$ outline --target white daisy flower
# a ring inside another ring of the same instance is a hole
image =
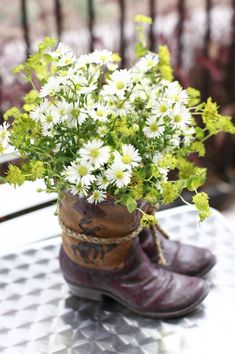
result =
[[[76,59],[76,57],[72,51],[67,53],[66,53],[60,57],[56,64],[59,67],[61,67],[69,65],[74,63]]]
[[[130,169],[138,166],[141,161],[141,158],[137,149],[136,149],[130,144],[123,144],[122,147],[122,154],[121,154],[117,151],[114,152],[114,158],[115,156],[114,163],[115,164],[122,164],[128,169]]]
[[[74,75],[69,78],[68,83],[69,91],[73,91],[76,90],[76,94],[88,94],[92,92],[97,89],[97,80],[99,76],[99,72],[98,75],[89,80],[85,77],[83,75],[79,74]]]
[[[71,48],[68,46],[60,42],[56,50],[50,52],[49,54],[53,57],[57,59],[56,65],[60,67],[66,66],[75,62],[76,58],[76,57]]]
[[[107,80],[108,85],[104,85],[102,92],[103,95],[109,94],[107,95],[116,95],[120,98],[124,98],[125,90],[130,86],[131,80],[131,76],[130,72],[126,69],[121,69],[123,70],[117,70],[112,73],[109,80]]]
[[[102,141],[97,139],[92,139],[94,140],[89,141],[81,148],[80,148],[78,152],[82,158],[86,160],[90,163],[96,168],[98,168],[108,162],[108,161],[110,157],[110,148],[107,146],[103,146],[103,142]]]
[[[94,60],[93,53],[88,53],[90,54],[86,54],[79,56],[79,57],[76,62],[76,67],[77,69],[81,69],[85,68],[89,65],[94,63]]]
[[[92,204],[96,204],[102,202],[106,199],[107,196],[105,192],[98,190],[94,190],[89,198],[87,198],[87,201]]]
[[[68,118],[67,123],[69,127],[74,128],[72,127],[76,128],[78,124],[79,125],[82,125],[88,117],[88,115],[86,111],[80,109],[78,104],[74,103],[76,104],[70,104],[67,106],[68,112],[67,110]]]
[[[107,135],[109,131],[108,127],[107,127],[103,125],[103,126],[98,127],[97,131],[97,135],[102,138],[106,136]]]
[[[171,137],[170,142],[170,146],[175,147],[173,148],[178,148],[180,144],[181,140],[181,139],[180,135],[176,134],[175,134]]]
[[[148,96],[144,90],[143,89],[142,85],[138,84],[136,84],[130,96],[130,101],[133,102],[137,99],[142,99],[140,100],[146,101],[148,97]]]
[[[164,131],[164,129],[165,129],[163,120],[161,118],[159,119],[156,117],[152,116],[147,119],[147,125],[143,130],[145,135],[149,138],[155,138],[160,136]]]
[[[103,65],[108,64],[106,63],[114,61],[112,59],[112,57],[113,53],[110,51],[105,49],[103,50],[95,50],[92,54],[93,59],[94,63],[100,64]]]
[[[135,66],[136,67],[141,71],[146,72],[150,70],[154,67],[159,63],[159,56],[157,54],[153,53],[148,53],[148,54],[141,58]]]
[[[164,117],[168,116],[171,112],[172,108],[172,103],[168,100],[163,98],[158,101],[157,101],[152,110],[152,113],[157,116]]]
[[[180,129],[184,129],[191,121],[191,115],[189,111],[185,106],[178,104],[176,104],[173,109],[170,115],[171,123],[172,121],[173,126]]]
[[[30,117],[37,122],[39,122],[41,119],[44,113],[49,109],[50,105],[49,101],[46,99],[44,99],[41,103],[34,108],[30,113]]]
[[[84,198],[87,197],[89,187],[87,186],[82,185],[84,186],[80,185],[82,184],[78,184],[76,185],[72,185],[69,191],[74,195],[78,195],[80,198]]]
[[[97,183],[98,188],[102,190],[106,190],[109,184],[109,182],[106,176],[102,175],[98,175],[97,178],[96,185]]]
[[[73,104],[71,103],[66,102],[63,98],[61,101],[56,101],[54,107],[53,105],[51,109],[57,111],[58,114],[60,118],[60,121],[67,121],[68,119],[68,114],[71,110],[73,108]]]
[[[106,172],[106,176],[108,180],[112,183],[113,183],[119,188],[121,188],[128,185],[130,182],[131,178],[131,174],[130,170],[127,170],[125,165],[121,164],[114,164],[110,166]]]
[[[165,94],[168,99],[172,100],[172,102],[179,102],[183,104],[187,104],[189,97],[187,91],[183,89],[179,83],[180,82],[175,81],[173,82],[168,84],[168,86],[166,90],[165,89]]]
[[[85,160],[78,159],[73,162],[72,162],[70,166],[66,167],[65,170],[64,174],[67,181],[73,184],[81,185],[82,187],[87,186],[88,186],[93,182],[94,182],[96,178],[91,172],[95,169]]]
[[[107,121],[107,117],[110,113],[108,106],[106,106],[100,103],[99,103],[95,106],[94,106],[89,110],[88,111],[89,116],[95,120],[96,121],[106,122]]]
[[[144,77],[144,73],[139,71],[135,66],[133,68],[129,69],[131,74],[132,80],[136,85],[140,85],[141,86],[142,81]]]
[[[119,107],[120,106],[116,106],[113,110],[114,114],[117,116],[124,117],[131,112],[132,108],[132,107],[130,103],[126,101],[127,102],[125,102]]]
[[[158,152],[156,153],[155,153],[152,160],[155,165],[157,165],[160,160],[162,159],[164,155],[162,153]]]
[[[41,87],[39,95],[40,98],[43,98],[47,96],[52,96],[62,90],[64,82],[66,79],[62,77],[55,77],[51,76],[48,80],[48,82]]]
[[[165,181],[167,181],[168,177],[167,177],[169,170],[170,169],[159,167],[158,168],[160,175],[161,173],[161,178]]]
[[[42,134],[45,136],[51,136],[52,130],[54,126],[60,122],[60,116],[58,110],[54,109],[51,107],[49,107],[40,118],[40,123],[42,127]]]
[[[117,62],[109,61],[111,62],[107,62],[107,64],[106,64],[109,71],[113,71],[117,70],[119,66]]]
[[[67,54],[67,53],[72,51],[72,49],[67,45],[61,42],[59,42],[57,48],[54,50],[49,52],[50,55],[56,58],[60,57],[65,54]]]
[[[6,122],[4,122],[3,125],[0,125],[0,153],[8,149],[9,145],[9,140],[10,134],[8,130],[8,129],[10,126],[10,124]]]
[[[185,127],[184,130],[184,145],[186,145],[186,146],[190,144],[194,139],[195,130],[194,127]]]

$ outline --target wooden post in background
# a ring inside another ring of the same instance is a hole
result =
[[[29,32],[29,28],[28,17],[26,0],[21,0],[21,23],[24,40],[26,49],[25,50],[26,59],[30,54],[30,43]]]

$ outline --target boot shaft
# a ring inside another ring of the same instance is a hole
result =
[[[64,250],[71,260],[83,267],[91,269],[105,269],[109,270],[122,268],[131,250],[133,243],[133,239],[120,243],[116,243],[115,239],[119,240],[138,229],[141,215],[139,211],[129,213],[126,208],[120,205],[115,205],[115,199],[111,196],[104,202],[96,205],[88,203],[87,201],[64,191],[59,210],[61,220],[66,227],[80,234],[87,235],[89,240],[82,241],[70,236],[66,231],[63,231],[62,237]],[[111,238],[115,242],[104,244],[102,240]],[[97,238],[101,238],[101,243],[92,241],[92,237]],[[140,203],[140,207],[144,206],[144,203]]]

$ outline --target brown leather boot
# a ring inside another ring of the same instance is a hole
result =
[[[155,228],[156,232],[156,236],[158,237],[163,255],[165,259],[165,264],[161,266],[168,270],[181,274],[192,276],[200,276],[204,275],[210,271],[216,263],[216,259],[209,249],[184,244],[177,241],[173,241],[168,238],[165,234],[163,230]],[[149,229],[145,229],[139,233],[140,244],[143,250],[152,262],[155,264],[158,262],[158,255],[153,238]]]
[[[105,202],[95,205],[66,193],[60,204],[60,216],[63,233],[63,243],[60,254],[60,264],[64,277],[73,293],[80,297],[96,300],[101,300],[104,294],[111,297],[139,314],[160,319],[181,316],[191,311],[204,299],[208,292],[208,287],[205,281],[199,278],[180,275],[152,265],[140,246],[138,237],[133,238],[138,232],[140,216],[139,211],[129,214],[124,207],[114,204],[114,200],[110,198]]]

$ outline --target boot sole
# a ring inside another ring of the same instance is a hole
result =
[[[202,295],[196,302],[185,308],[181,310],[173,311],[166,313],[162,313],[142,312],[137,310],[133,308],[117,297],[107,291],[99,290],[76,285],[65,279],[67,283],[72,294],[80,298],[96,301],[103,302],[103,296],[108,296],[139,315],[145,316],[157,319],[165,319],[170,318],[181,317],[193,311],[205,298],[208,294],[209,288],[207,287]]]

